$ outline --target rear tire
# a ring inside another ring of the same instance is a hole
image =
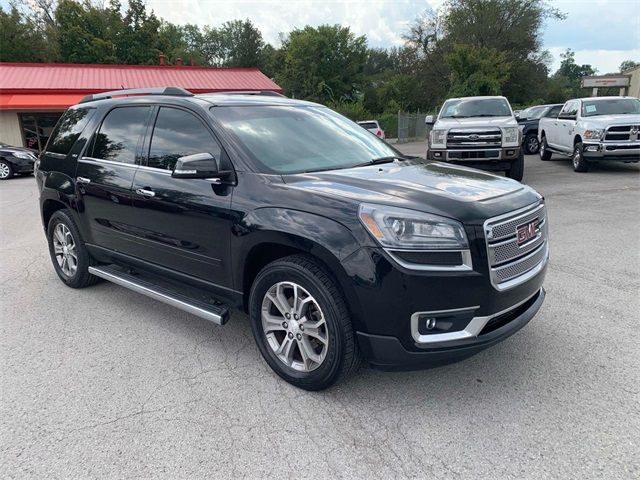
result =
[[[264,267],[253,282],[249,300],[249,314],[253,333],[258,347],[264,359],[279,376],[296,387],[312,391],[323,390],[340,381],[359,365],[359,354],[349,313],[342,294],[329,272],[313,257],[305,255],[293,255],[275,261]]]
[[[521,148],[518,159],[512,163],[510,170],[506,171],[506,175],[510,178],[518,181],[522,181],[524,172],[524,154]]]
[[[575,172],[587,172],[589,169],[589,163],[584,159],[583,152],[583,146],[582,142],[578,142],[574,145],[574,149],[572,159],[572,164]]]
[[[69,211],[63,208],[52,215],[47,228],[47,236],[50,254],[54,268],[60,279],[68,286],[74,288],[83,288],[97,283],[100,279],[89,273],[88,268],[96,264],[82,240],[78,229]]]
[[[544,161],[546,161],[550,160],[552,156],[552,152],[548,149],[548,145],[545,136],[543,136],[539,147],[539,151],[540,159]]]

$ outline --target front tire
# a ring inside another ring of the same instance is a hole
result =
[[[11,178],[15,175],[14,174],[13,166],[9,163],[3,160],[0,160],[0,180],[6,180]]]
[[[521,149],[518,159],[512,163],[510,170],[506,171],[506,175],[510,178],[518,181],[522,181],[524,173],[524,154]]]
[[[89,273],[88,268],[95,264],[82,240],[78,229],[68,209],[55,211],[48,224],[47,233],[50,254],[54,268],[60,279],[68,286],[74,288],[83,288],[98,282],[99,278]]]
[[[550,160],[552,156],[552,152],[548,149],[548,145],[545,136],[543,136],[539,147],[539,151],[540,159],[544,161],[546,161]]]
[[[588,162],[584,159],[583,150],[583,145],[581,142],[577,142],[574,147],[572,162],[573,168],[575,172],[586,172],[589,170],[589,166]]]
[[[255,340],[264,359],[279,376],[296,387],[312,391],[326,389],[342,379],[358,366],[359,356],[350,317],[342,294],[328,271],[315,258],[304,255],[293,255],[270,263],[258,274],[252,286],[249,301],[249,314]]]
[[[526,154],[535,154],[538,152],[540,145],[537,137],[537,133],[530,133],[526,135],[523,145]]]

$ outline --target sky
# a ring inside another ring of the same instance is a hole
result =
[[[443,0],[260,0],[147,0],[147,5],[160,16],[175,23],[194,23],[200,25],[218,25],[228,20],[249,18],[261,31],[265,40],[275,45],[279,42],[279,34],[308,24],[314,26],[326,23],[348,25],[357,35],[366,35],[370,46],[387,47],[403,45],[402,34],[407,31],[409,24],[421,13],[428,9],[438,7]],[[566,14],[567,18],[562,21],[549,21],[543,32],[543,46],[553,54],[552,72],[556,70],[560,62],[560,53],[569,47],[576,52],[576,62],[592,64],[602,74],[617,71],[621,62],[628,59],[640,61],[640,0],[550,0],[551,4]]]
[[[403,44],[402,35],[417,16],[430,9],[436,9],[444,0],[199,0],[146,0],[148,8],[154,10],[157,15],[173,23],[217,26],[226,21],[249,18],[261,31],[265,40],[274,45],[279,45],[280,34],[306,25],[337,24],[348,26],[358,35],[366,35],[370,46],[386,48]],[[543,47],[551,52],[554,61],[550,66],[552,73],[560,64],[560,54],[569,48],[575,51],[577,64],[592,64],[602,74],[618,71],[619,64],[626,59],[640,62],[640,0],[547,0],[566,15],[566,19],[561,21],[548,21],[543,31]],[[10,0],[0,0],[0,5],[6,8]]]

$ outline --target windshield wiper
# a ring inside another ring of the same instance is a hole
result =
[[[508,116],[510,115],[494,114],[477,114],[479,115],[475,115],[475,117],[499,117]]]
[[[469,116],[467,115],[450,115],[452,116],[447,116],[442,118],[455,118],[453,119],[462,118],[469,118]]]
[[[406,158],[402,156],[386,156],[372,159],[367,162],[362,162],[364,163],[357,164],[350,168],[365,166],[375,165],[382,164],[391,163],[396,160],[404,161]]]

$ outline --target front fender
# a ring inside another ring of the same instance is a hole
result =
[[[290,248],[307,253],[321,260],[330,270],[344,293],[347,304],[357,318],[360,308],[353,303],[356,297],[349,275],[341,262],[358,250],[360,246],[356,238],[348,228],[335,220],[315,214],[291,209],[266,207],[254,210],[248,214],[233,227],[234,238],[231,243],[233,250],[231,256],[233,266],[235,290],[243,291],[245,286],[245,262],[252,257],[252,251],[267,243]]]

